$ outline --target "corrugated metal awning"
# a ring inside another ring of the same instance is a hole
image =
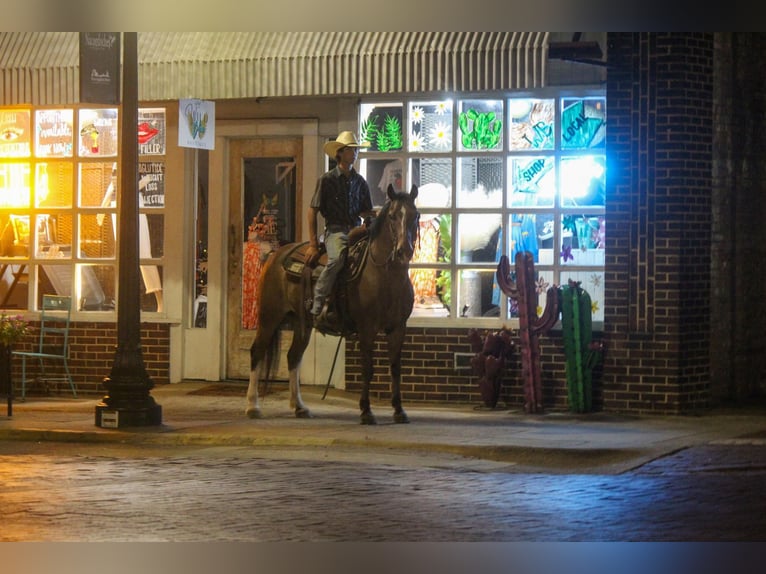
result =
[[[290,96],[361,95],[449,91],[475,92],[544,87],[548,32],[142,32],[138,34],[139,99],[143,101],[175,100],[181,98],[221,99]],[[71,104],[79,101],[79,35],[75,32],[2,32],[0,36],[0,105],[31,103],[37,105]]]

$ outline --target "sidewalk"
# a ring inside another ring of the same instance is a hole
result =
[[[502,462],[552,471],[620,473],[651,460],[687,447],[717,442],[766,444],[766,408],[719,409],[697,416],[634,416],[603,413],[576,414],[566,413],[526,414],[521,410],[488,409],[469,405],[439,405],[415,403],[404,405],[411,424],[393,424],[391,405],[382,401],[372,402],[378,425],[359,425],[358,394],[331,389],[323,401],[324,387],[302,387],[303,400],[315,416],[311,419],[296,419],[289,407],[286,385],[277,387],[262,401],[263,419],[252,420],[245,417],[245,383],[185,382],[155,387],[150,393],[162,408],[163,420],[160,426],[111,429],[95,427],[95,407],[101,398],[27,397],[27,402],[13,402],[13,415],[7,418],[4,401],[0,406],[0,440],[138,444],[161,446],[320,447],[331,449],[362,449],[451,455],[473,459]]]

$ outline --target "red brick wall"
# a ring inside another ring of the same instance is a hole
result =
[[[110,374],[117,342],[117,323],[75,322],[70,325],[70,352],[68,364],[79,395],[97,397],[105,394],[106,390],[101,383]],[[170,328],[168,324],[148,323],[141,323],[142,356],[147,374],[155,384],[169,383],[169,360]],[[72,395],[68,383],[60,381],[27,381],[26,394]],[[33,331],[25,340],[15,346],[15,350],[32,350],[36,342],[34,338],[40,323],[32,322]],[[63,363],[59,361],[46,361],[45,366],[46,375],[58,377],[64,376]],[[17,397],[20,393],[21,360],[14,357],[12,368]],[[27,359],[27,378],[36,378],[40,373],[38,361]]]
[[[422,401],[483,405],[476,377],[471,370],[455,369],[454,353],[472,354],[467,328],[422,328],[408,327],[402,355],[402,395],[404,403]],[[555,411],[568,409],[563,343],[559,332],[553,331],[540,338],[544,404],[545,409]],[[523,410],[524,396],[520,357],[516,349],[507,365],[504,373],[499,406]],[[389,364],[387,359],[385,338],[381,335],[377,340],[373,359],[374,365],[374,377],[370,388],[371,396],[376,399],[389,400],[391,396]],[[346,342],[346,389],[352,391],[361,391],[361,355],[356,341]],[[593,371],[594,406],[598,411],[601,407],[601,396],[600,367]],[[600,339],[600,335],[594,332],[594,340]],[[518,346],[518,337],[514,334],[514,341]]]

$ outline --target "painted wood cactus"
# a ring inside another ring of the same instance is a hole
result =
[[[581,288],[580,283],[570,280],[567,285],[561,286],[561,311],[562,331],[566,360],[566,372],[569,404],[570,410],[580,413],[592,411],[592,371],[601,359],[602,343],[592,341],[591,299],[589,294]]]
[[[543,412],[542,379],[539,336],[548,332],[557,323],[559,312],[559,298],[558,287],[552,286],[547,289],[545,309],[540,317],[537,313],[538,297],[533,254],[525,251],[517,253],[515,259],[515,269],[516,281],[512,280],[510,274],[510,264],[507,256],[503,255],[498,264],[496,275],[499,287],[508,297],[517,301],[519,310],[519,329],[520,349],[525,398],[525,413],[538,413]]]

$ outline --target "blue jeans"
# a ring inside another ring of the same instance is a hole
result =
[[[313,303],[311,313],[316,315],[320,312],[332,290],[338,274],[343,267],[346,258],[348,242],[348,234],[345,232],[327,233],[325,235],[324,241],[327,254],[327,264],[320,274],[315,287]]]

